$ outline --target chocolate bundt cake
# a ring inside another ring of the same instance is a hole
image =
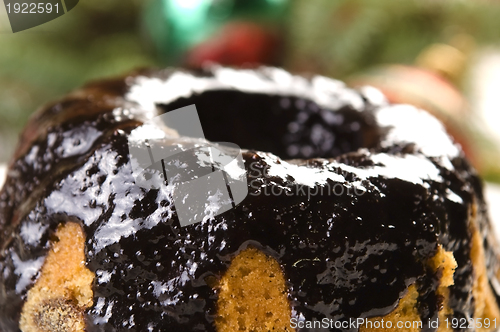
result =
[[[480,179],[435,118],[408,105],[390,105],[376,89],[349,90],[340,82],[323,77],[303,78],[275,68],[240,70],[217,67],[194,73],[180,70],[140,71],[122,78],[93,83],[38,111],[27,125],[9,169],[0,198],[0,332],[65,331],[407,331],[495,330],[500,322],[500,294],[498,250],[488,218]],[[201,122],[202,135],[186,133],[161,117],[190,113],[194,129]],[[218,164],[214,151],[227,158]],[[231,147],[213,142],[234,142]],[[211,186],[198,185],[203,178]],[[144,155],[151,165],[143,165]]]

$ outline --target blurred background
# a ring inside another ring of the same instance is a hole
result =
[[[448,130],[462,146],[483,177],[492,182],[500,181],[500,2],[474,0],[225,0],[82,0],[73,10],[55,20],[34,28],[13,34],[8,21],[5,7],[0,5],[0,164],[8,162],[22,128],[30,115],[43,104],[61,96],[90,80],[122,74],[139,67],[152,66],[158,67],[173,66],[199,67],[208,62],[216,62],[233,66],[253,67],[263,64],[280,66],[297,73],[317,73],[344,80],[351,86],[373,85],[383,90],[391,101],[411,103],[431,111],[444,122]]]

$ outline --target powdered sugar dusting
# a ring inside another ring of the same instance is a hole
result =
[[[347,88],[343,82],[320,76],[316,76],[310,81],[300,76],[293,75],[281,69],[275,68],[263,68],[259,71],[249,70],[238,70],[213,66],[213,77],[197,77],[187,73],[176,72],[166,79],[154,78],[142,76],[134,77],[132,86],[126,96],[127,101],[136,103],[150,113],[156,112],[156,104],[163,103],[168,103],[183,97],[188,97],[194,94],[209,90],[234,89],[250,93],[263,92],[279,95],[288,95],[311,99],[319,105],[326,107],[340,107],[347,104],[358,110],[362,108],[364,103],[360,95],[353,90]]]
[[[449,200],[459,204],[463,204],[464,203],[462,198],[454,192],[447,188],[446,191],[446,196]]]
[[[426,180],[441,182],[444,181],[440,175],[440,171],[432,162],[422,155],[414,155],[394,156],[383,153],[378,154],[374,154],[371,158],[375,164],[380,164],[384,166],[376,166],[359,168],[343,164],[338,164],[337,166],[346,171],[353,173],[361,179],[366,179],[379,177],[379,176],[392,179],[398,179],[416,184],[422,184]]]
[[[344,182],[345,180],[343,176],[332,172],[328,172],[321,168],[309,167],[301,166],[292,164],[280,159],[271,153],[258,152],[258,155],[263,158],[268,165],[267,175],[280,178],[285,179],[289,176],[293,177],[294,181],[298,184],[313,187],[320,185],[326,184],[327,180],[330,179],[337,182]]]
[[[26,244],[33,245],[33,246],[38,245],[41,238],[43,234],[48,227],[48,225],[44,225],[40,223],[31,222],[27,222],[22,224],[20,230],[20,234],[23,240]]]
[[[442,124],[434,117],[425,111],[417,109],[409,105],[393,105],[382,108],[376,112],[376,118],[380,126],[392,127],[385,138],[381,143],[384,148],[400,142],[415,143],[426,156],[433,157],[440,157],[445,156],[452,158],[459,155],[459,148],[455,145],[447,134]]]
[[[203,218],[203,222],[210,220],[213,220],[216,215],[218,215],[218,211],[224,206],[228,204],[231,204],[231,200],[227,201],[223,199],[224,196],[222,192],[218,189],[217,190],[215,194],[208,197],[207,203],[205,203],[205,208],[204,212],[205,214]]]
[[[363,167],[356,167],[333,161],[331,162],[324,160],[324,165],[313,167],[291,164],[270,153],[258,152],[258,155],[264,159],[268,166],[267,171],[267,176],[278,177],[285,180],[291,176],[297,184],[312,187],[326,184],[328,180],[342,183],[346,182],[345,177],[334,170],[337,169],[354,174],[361,180],[369,180],[370,178],[385,177],[383,178],[397,179],[416,184],[422,184],[427,180],[439,182],[444,181],[440,175],[440,171],[431,161],[421,154],[417,155],[413,155],[395,156],[383,153],[375,154],[370,157],[377,166]],[[360,181],[356,181],[357,187],[362,187]]]
[[[14,273],[19,276],[15,289],[18,294],[22,293],[26,288],[27,286],[31,284],[32,280],[39,272],[42,266],[45,259],[44,257],[40,257],[34,260],[22,261],[16,253],[12,251],[12,257],[13,263],[15,268]]]

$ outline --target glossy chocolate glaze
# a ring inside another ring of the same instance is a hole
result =
[[[320,320],[325,317],[336,320],[389,314],[394,309],[410,284],[417,283],[419,292],[419,311],[425,327],[428,319],[435,319],[442,300],[436,294],[439,275],[426,267],[426,260],[434,255],[438,244],[453,252],[458,264],[449,301],[456,317],[471,317],[475,308],[471,293],[473,271],[469,256],[471,233],[469,217],[475,202],[481,231],[487,234],[489,227],[479,179],[460,153],[453,155],[426,155],[416,142],[395,139],[388,145],[391,127],[380,124],[375,112],[389,105],[371,99],[369,95],[341,89],[324,102],[300,93],[273,93],[269,86],[256,87],[250,92],[228,87],[211,88],[156,103],[159,110],[164,112],[192,104],[196,104],[207,140],[233,142],[244,148],[249,194],[236,208],[197,224],[181,228],[166,186],[148,191],[134,185],[127,144],[130,132],[151,116],[126,93],[141,84],[138,76],[154,77],[167,82],[172,71],[138,73],[122,79],[94,83],[39,112],[27,127],[0,197],[0,270],[0,331],[17,331],[20,312],[27,291],[36,279],[36,267],[46,255],[51,237],[59,223],[71,220],[81,222],[87,236],[86,251],[88,268],[97,274],[94,286],[94,305],[87,315],[88,331],[215,331],[213,322],[216,311],[217,290],[209,286],[224,273],[232,258],[248,246],[253,246],[276,258],[283,268],[295,317],[308,320]],[[412,169],[401,175],[387,175],[392,160],[412,164],[410,156],[430,167],[436,174],[413,179]],[[297,165],[318,171],[326,180],[312,188],[285,172],[281,175],[273,170],[283,167],[291,169]],[[484,241],[491,274],[496,263],[493,239]],[[195,77],[212,78],[219,69],[199,74]],[[270,78],[264,77],[271,87],[281,84]],[[250,75],[266,76],[273,68]],[[260,151],[267,151],[280,156],[281,160]]]

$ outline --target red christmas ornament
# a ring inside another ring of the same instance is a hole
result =
[[[205,63],[210,62],[214,62],[230,66],[257,66],[263,64],[271,64],[276,62],[279,52],[279,38],[273,33],[261,26],[257,24],[249,22],[231,22],[224,26],[220,31],[210,38],[192,48],[187,54],[185,66],[199,68]]]

